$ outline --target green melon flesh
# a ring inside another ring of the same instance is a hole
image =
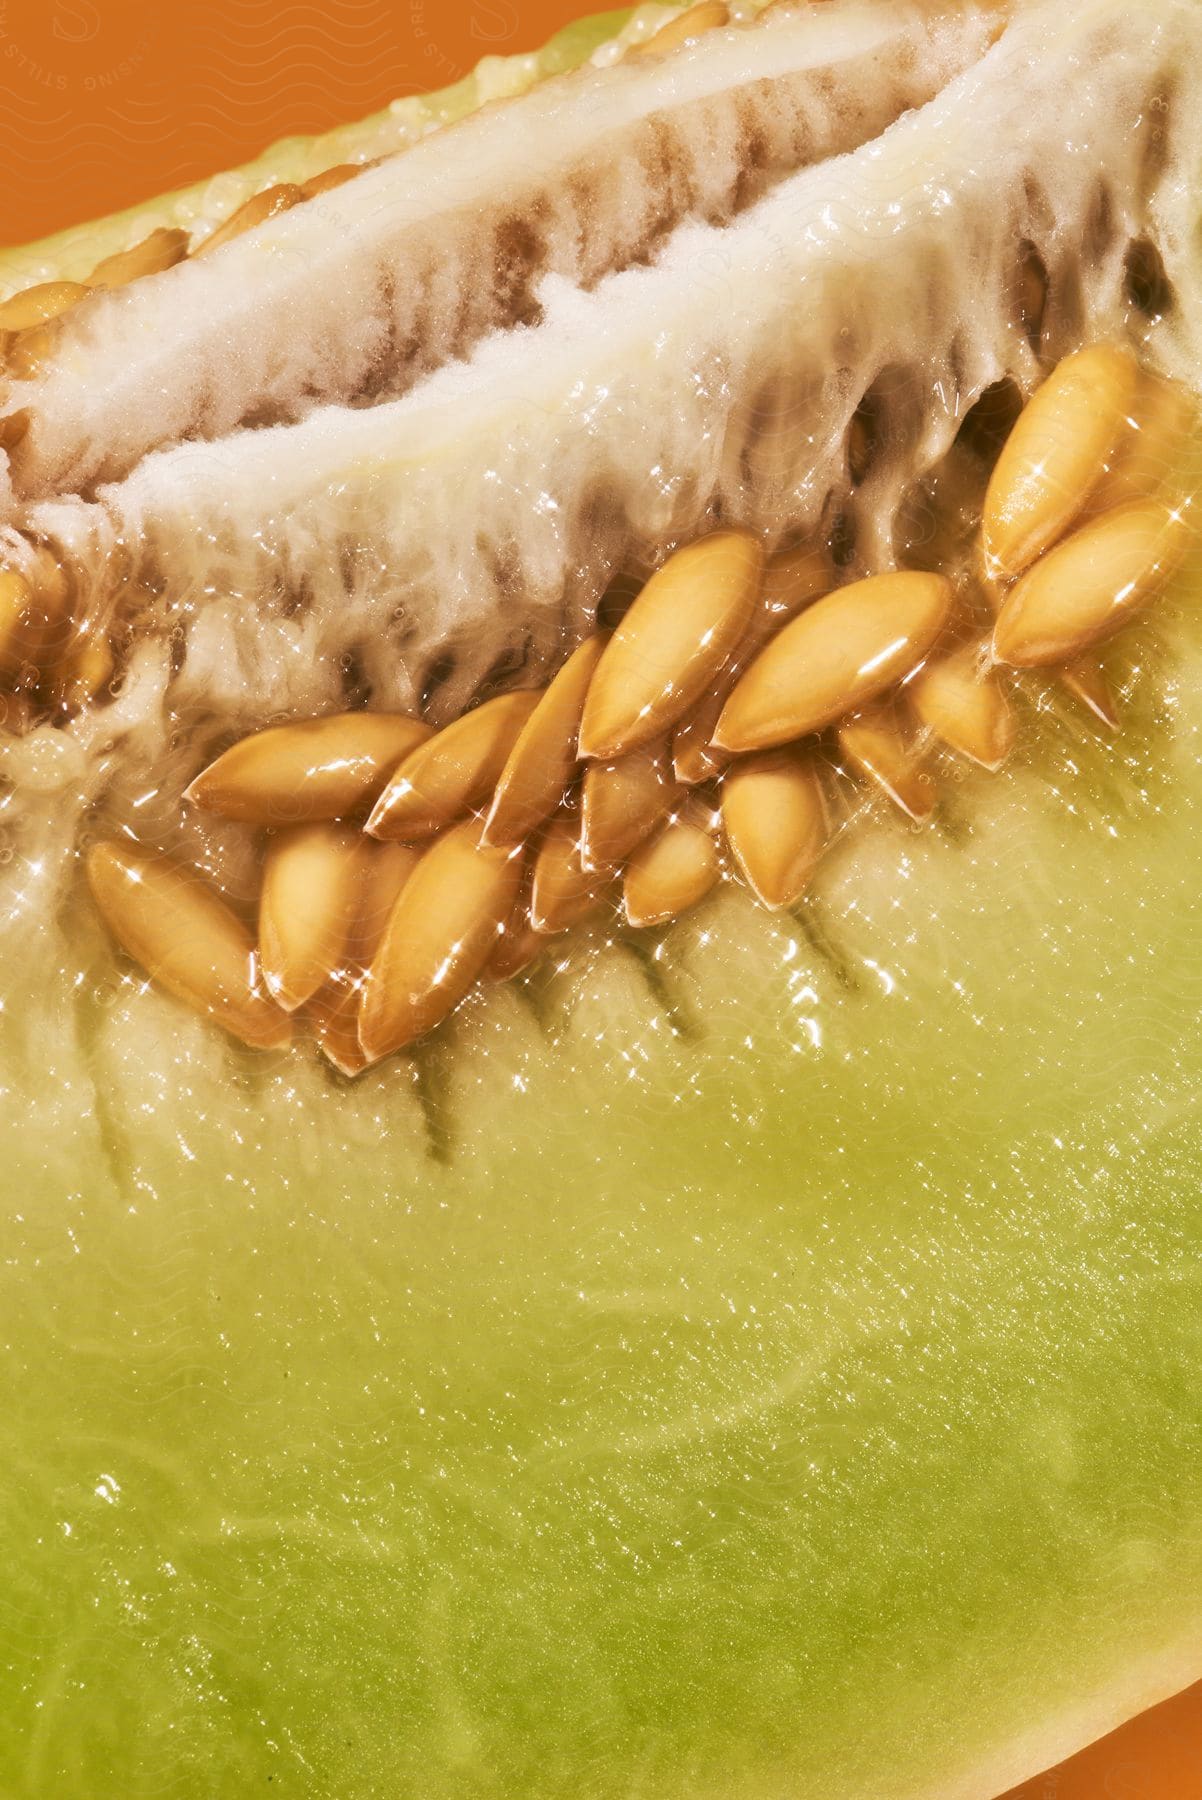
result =
[[[9,1091],[8,1201],[0,1246],[7,1588],[0,1787],[12,1796],[294,1793],[337,1796],[789,1796],[791,1800],[986,1796],[1197,1674],[1202,1606],[1199,1189],[1202,644],[1188,597],[1177,621],[1135,643],[1134,719],[1113,751],[1048,705],[1033,753],[1002,780],[966,779],[944,830],[915,834],[880,819],[850,835],[797,924],[724,899],[672,933],[651,973],[621,944],[577,950],[561,975],[475,1005],[422,1067],[422,1094],[394,1064],[348,1095],[303,1066],[227,1061],[208,1031],[128,982],[79,997],[87,1054],[57,1060],[50,1020],[31,1038],[28,1092]]]
[[[770,918],[728,891],[661,936],[577,935],[528,980],[476,996],[432,1044],[345,1085],[307,1057],[244,1054],[115,962],[65,865],[107,758],[185,759],[160,696],[131,700],[25,746],[20,789],[0,788],[6,964],[0,987],[0,1084],[8,1127],[0,1192],[0,1792],[6,1800],[235,1800],[265,1792],[324,1800],[985,1800],[1202,1673],[1202,1035],[1202,571],[1194,561],[1171,597],[1111,653],[1125,727],[1102,743],[1055,687],[1026,681],[1020,749],[996,779],[945,766],[938,824],[913,831],[872,801],[857,810],[796,914]]]

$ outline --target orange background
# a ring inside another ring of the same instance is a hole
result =
[[[535,48],[555,29],[581,13],[618,0],[351,0],[45,0],[0,0],[0,244],[17,244],[241,163],[280,136],[314,132],[378,109],[397,96],[444,86],[468,72],[482,56]]]
[[[153,0],[0,0],[0,244],[18,243],[238,164],[284,134],[319,131],[381,107],[399,95],[445,85],[464,75],[482,56],[532,48],[584,7],[609,0],[409,0]],[[1202,1693],[1202,1687],[1152,1712],[1067,1765],[1016,1789],[1013,1800],[1202,1800]]]

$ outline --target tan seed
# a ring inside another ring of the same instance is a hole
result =
[[[580,820],[574,813],[565,813],[551,823],[535,860],[531,887],[530,918],[533,929],[541,934],[555,934],[580,923],[599,909],[612,878],[612,870],[585,870],[581,857]]]
[[[537,690],[503,694],[475,708],[428,739],[397,765],[368,819],[366,829],[375,838],[424,842],[486,801],[492,793],[523,728],[540,702]]]
[[[1062,686],[1088,709],[1100,723],[1110,731],[1117,731],[1121,722],[1117,702],[1108,678],[1099,660],[1087,652],[1066,665],[1059,673],[1059,680]]]
[[[310,1003],[304,1015],[313,1032],[320,1054],[339,1073],[352,1078],[364,1072],[370,1066],[359,1039],[359,1031],[363,986],[360,980],[341,985],[325,987]]]
[[[353,711],[265,729],[236,743],[200,774],[187,789],[185,798],[206,810],[249,823],[276,826],[349,816],[375,799],[399,761],[431,735],[428,725],[403,715]]]
[[[498,845],[519,843],[529,836],[559,806],[576,768],[579,729],[588,690],[606,642],[602,637],[592,636],[579,646],[554,678],[523,725],[501,773],[484,829],[485,841]]]
[[[1184,455],[1197,431],[1197,410],[1190,397],[1177,386],[1146,373],[1140,378],[1131,413],[1110,459],[1110,466],[1090,496],[1089,510],[1095,514],[1160,494],[1180,477]]]
[[[1013,712],[997,678],[987,667],[988,647],[973,642],[929,661],[920,669],[905,690],[916,719],[947,746],[992,771],[999,769],[1013,747],[1017,727]]]
[[[367,165],[345,164],[332,167],[308,179],[300,184],[300,191],[303,199],[310,200],[322,194],[336,189],[358,176]]]
[[[144,276],[163,272],[185,259],[188,249],[188,234],[180,229],[164,227],[156,230],[130,249],[105,258],[93,269],[89,285],[99,289],[118,289]]]
[[[191,252],[193,258],[207,255],[233,240],[257,228],[278,215],[289,210],[304,198],[301,188],[291,183],[280,183],[258,193],[245,202]]]
[[[368,966],[375,957],[402,889],[420,859],[420,852],[408,846],[376,843],[360,835],[361,873],[358,909],[342,963],[335,977],[315,995],[305,1012],[323,1057],[342,1073],[353,1077],[369,1066],[359,1040],[359,1019]]]
[[[530,894],[525,888],[516,902],[512,913],[482,973],[483,981],[500,983],[513,979],[527,970],[542,956],[547,946],[546,935],[535,930],[530,917]]]
[[[1109,512],[1078,531],[1039,560],[1011,589],[997,617],[993,641],[994,655],[999,661],[1021,667],[1047,666],[1075,660],[1082,652],[1112,636],[1138,610],[1162,591],[1183,559],[1190,536],[1182,515],[1155,501],[1145,501]]]
[[[368,850],[361,831],[327,822],[318,822],[290,828],[271,837],[264,860],[259,909],[259,950],[264,982],[276,1002],[290,1012],[305,1003],[336,973],[345,957],[356,921]]]
[[[82,284],[68,281],[51,281],[29,288],[0,303],[0,332],[22,332],[38,327],[60,316],[88,295],[90,288]]]
[[[493,953],[499,933],[510,915],[523,878],[521,853],[479,844],[479,824],[470,819],[443,835],[425,852],[401,893],[368,976],[360,1024],[360,1039],[365,1055],[372,1063],[425,1035],[460,1003]]]
[[[1106,345],[1087,348],[1067,357],[1035,392],[1003,446],[987,488],[981,522],[986,561],[1004,574],[1017,576],[1066,531],[1082,511],[1122,431],[1136,393],[1137,365],[1126,351]]]
[[[763,547],[749,533],[731,530],[714,533],[676,552],[647,582],[614,633],[601,658],[586,701],[580,736],[581,756],[609,760],[659,736],[676,724],[707,691],[742,637],[751,617],[763,574]]]
[[[884,794],[916,823],[926,823],[933,815],[937,799],[936,786],[919,749],[901,728],[892,705],[885,703],[856,714],[841,725],[838,734],[838,749],[852,769],[881,789]]]
[[[952,583],[943,575],[905,571],[860,580],[812,604],[779,633],[749,666],[724,707],[714,739],[720,748],[739,753],[774,747],[825,728],[896,684],[931,650],[949,618],[954,598]]]
[[[728,845],[739,869],[759,903],[773,910],[793,905],[804,892],[827,843],[829,828],[825,795],[814,757],[798,751],[769,751],[740,762],[727,773],[722,790],[722,815]]]
[[[106,632],[98,628],[82,633],[53,669],[46,685],[46,699],[51,706],[75,712],[100,696],[112,683],[116,665],[113,648]]]
[[[703,0],[665,24],[650,38],[631,48],[628,54],[632,56],[660,55],[665,54],[703,35],[709,30],[729,24],[728,7],[717,0]]]
[[[6,356],[9,373],[18,380],[34,380],[45,366],[52,361],[61,335],[61,324],[56,320],[15,334],[9,339]]]
[[[746,631],[731,659],[693,711],[677,726],[672,743],[673,766],[677,779],[690,785],[714,778],[730,760],[727,754],[715,748],[712,741],[720,714],[742,671],[774,634],[810,601],[831,591],[833,570],[824,547],[808,543],[776,554],[767,562],[762,589]]]
[[[665,923],[688,911],[709,893],[721,876],[721,862],[711,823],[684,810],[669,821],[662,831],[636,850],[628,865],[624,883],[624,903],[627,919],[632,926],[643,928]]]
[[[366,859],[362,874],[358,910],[349,948],[353,965],[365,972],[375,958],[402,890],[420,862],[422,852],[408,845],[374,842],[366,837],[363,841]]]
[[[587,870],[596,871],[617,866],[660,824],[680,797],[680,788],[673,778],[665,740],[643,746],[618,759],[588,764],[582,781],[582,863]]]
[[[156,983],[242,1041],[256,1048],[283,1048],[291,1041],[291,1021],[257,987],[254,947],[248,930],[203,878],[170,859],[125,844],[107,843],[96,846],[86,859],[89,884],[102,919],[118,943]]]

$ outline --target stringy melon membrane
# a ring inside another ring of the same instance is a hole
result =
[[[993,10],[846,0],[812,14],[807,6],[785,9],[755,25],[717,29],[672,54],[571,73],[541,85],[513,105],[489,106],[331,192],[289,209],[206,256],[81,301],[57,321],[27,380],[18,343],[5,410],[29,421],[9,460],[17,499],[80,491],[126,474],[146,452],[187,439],[223,437],[242,423],[286,423],[325,403],[366,403],[403,392],[433,368],[466,354],[484,335],[537,315],[539,283],[549,274],[589,287],[609,271],[644,260],[686,215],[721,224],[795,169],[864,143],[976,60],[999,29]]]
[[[443,90],[398,98],[386,110],[319,135],[281,140],[251,162],[180,190],[160,195],[117,214],[73,227],[31,244],[0,249],[0,296],[4,298],[39,283],[66,280],[84,282],[99,260],[132,249],[156,229],[205,233],[219,226],[250,198],[277,182],[304,184],[335,168],[401,153],[424,137],[485,107],[523,94],[542,81],[589,63],[602,69],[622,60],[632,46],[648,42],[657,32],[689,11],[689,3],[674,5],[648,0],[648,4],[586,16],[564,27],[539,50],[502,56],[485,56],[463,80]],[[733,24],[751,23],[778,0],[732,0],[727,9]]]

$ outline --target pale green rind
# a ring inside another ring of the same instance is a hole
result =
[[[101,258],[130,246],[159,226],[182,226],[188,229],[223,218],[252,193],[275,181],[299,182],[343,162],[362,161],[403,148],[434,126],[452,123],[488,100],[520,93],[541,80],[579,66],[607,39],[617,35],[632,15],[626,7],[577,21],[556,33],[540,51],[484,59],[471,75],[442,91],[401,99],[377,114],[319,135],[285,138],[242,167],[153,198],[121,212],[65,230],[29,245],[0,249],[0,296],[49,279],[84,280]]]

